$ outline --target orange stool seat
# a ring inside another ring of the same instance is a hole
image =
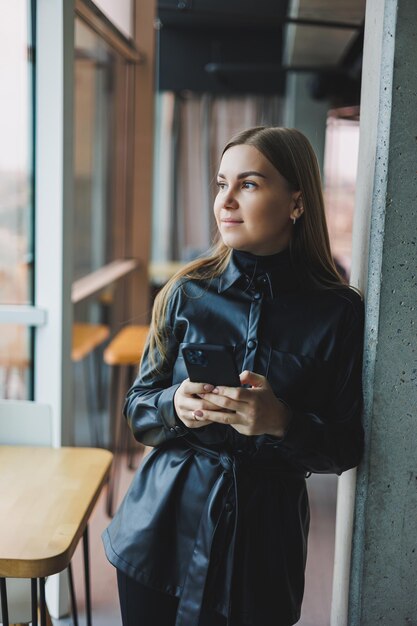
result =
[[[103,356],[105,363],[112,366],[123,365],[139,365],[140,361],[149,331],[149,326],[145,325],[131,325],[122,329],[110,343],[105,350]]]
[[[106,341],[110,334],[110,331],[108,326],[100,324],[80,323],[73,323],[72,348],[71,356],[73,361],[77,362],[83,359],[97,347],[105,341]]]

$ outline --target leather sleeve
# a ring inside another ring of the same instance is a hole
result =
[[[176,334],[174,322],[175,316],[174,312],[177,305],[179,286],[170,296],[167,312],[166,331],[166,357],[163,361],[158,353],[156,357],[156,364],[152,365],[149,355],[149,344],[146,345],[140,371],[134,383],[128,392],[123,409],[124,414],[135,438],[146,445],[157,446],[168,440],[187,434],[189,430],[176,416],[173,400],[176,391],[179,385],[172,385],[172,372],[178,353],[180,342]]]
[[[364,310],[363,303],[358,297],[349,306],[338,342],[333,382],[326,408],[321,414],[314,412],[303,412],[292,408],[292,419],[285,435],[281,440],[276,440],[274,446],[282,451],[285,456],[308,472],[340,474],[344,471],[358,465],[362,457],[364,438],[361,416],[363,403],[362,396],[362,369]]]

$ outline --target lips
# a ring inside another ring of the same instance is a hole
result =
[[[230,219],[226,218],[227,219],[222,219],[221,222],[227,224],[239,224],[243,223],[243,220]]]

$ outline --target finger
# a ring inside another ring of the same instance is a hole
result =
[[[185,422],[187,427],[190,429],[200,428],[204,426],[211,425],[212,423],[211,421],[200,419],[196,419],[195,417],[191,416],[190,418],[186,418]]]
[[[213,392],[204,394],[205,398],[213,402],[216,401],[212,398],[217,397],[224,397],[239,402],[249,402],[251,398],[251,391],[242,387],[234,387],[218,386],[213,389]]]
[[[204,397],[184,396],[179,408],[187,413],[191,412],[198,410],[218,410],[218,405],[211,402]]]
[[[211,392],[213,389],[215,386],[207,383],[200,383],[192,382],[187,378],[181,385],[184,393],[188,395],[194,395],[207,392]]]
[[[238,400],[235,400],[224,395],[216,394],[206,394],[206,400],[216,407],[217,411],[221,409],[234,412],[243,410],[244,403]]]
[[[189,428],[193,428],[211,424],[213,422],[206,421],[202,418],[198,420],[194,414],[199,411],[195,409],[189,410],[185,410],[181,408],[180,410],[177,410],[177,415],[180,420]],[[199,412],[203,415],[202,411]]]
[[[204,409],[213,410],[219,410],[219,405],[209,401],[206,397],[207,394],[204,394],[204,396],[197,396],[202,399],[203,403],[200,408]]]
[[[201,420],[209,421],[211,423],[213,422],[225,424],[236,424],[240,423],[240,416],[236,413],[232,412],[216,411],[202,411],[197,413],[196,419],[200,421]],[[202,414],[200,417],[200,413]]]
[[[203,411],[198,409],[185,410],[187,411],[182,410],[177,416],[184,422],[185,422],[188,427],[195,427],[195,424],[197,421],[200,426],[204,423],[205,424],[210,424],[211,422],[204,420],[203,415]]]
[[[248,384],[254,387],[263,387],[268,385],[267,379],[263,376],[247,370],[244,370],[240,375],[240,380],[242,384]]]

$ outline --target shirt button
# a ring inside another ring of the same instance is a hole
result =
[[[169,431],[170,429],[170,432],[175,432],[175,428],[174,427],[170,427]]]
[[[231,512],[233,508],[232,504],[228,502],[225,505],[225,511],[227,512]]]
[[[256,300],[260,300],[262,296],[261,295],[259,292],[257,292],[253,294],[253,299]]]
[[[256,347],[257,343],[255,340],[249,340],[247,344],[247,347],[250,349],[254,349]]]
[[[182,427],[178,425],[177,425],[174,427],[176,432],[182,432]]]
[[[266,276],[262,276],[259,278],[259,282],[262,284],[266,284],[268,282],[268,278]]]

